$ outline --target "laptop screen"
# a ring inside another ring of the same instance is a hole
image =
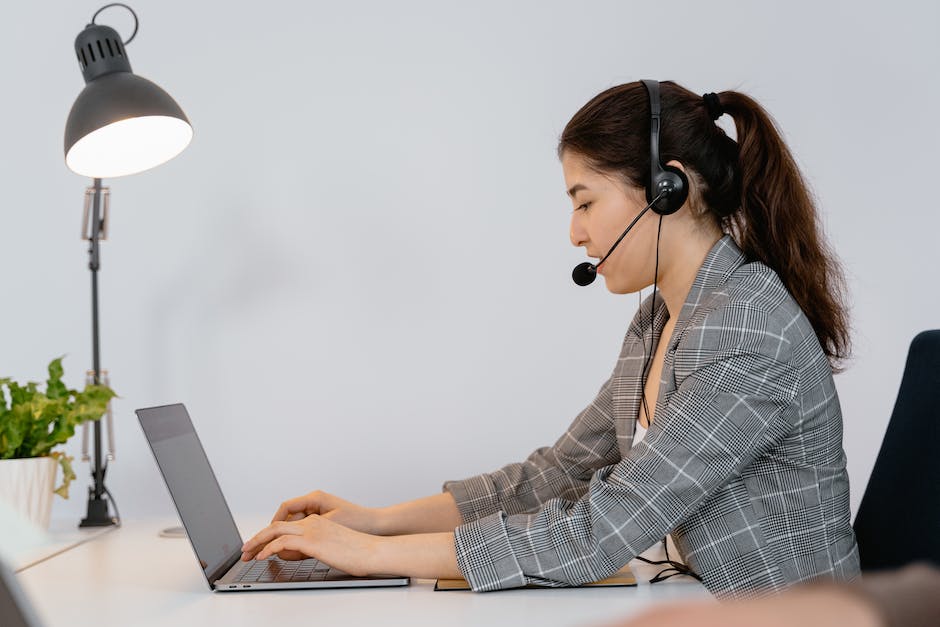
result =
[[[240,552],[243,543],[226,502],[187,412],[182,403],[168,406],[140,409],[136,412],[198,559],[210,584],[219,575],[218,571]]]

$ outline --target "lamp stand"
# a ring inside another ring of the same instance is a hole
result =
[[[95,385],[99,384],[101,371],[100,363],[98,302],[98,288],[97,273],[100,266],[99,251],[99,240],[104,232],[106,237],[107,222],[102,217],[101,208],[102,196],[105,191],[102,187],[100,178],[95,178],[93,188],[89,190],[93,195],[91,216],[88,215],[88,203],[86,203],[85,222],[90,217],[90,233],[84,233],[88,226],[83,226],[83,236],[89,240],[89,268],[91,272],[92,290],[92,329],[93,351],[93,375]],[[118,525],[120,521],[117,517],[110,517],[108,502],[105,498],[106,493],[110,496],[104,482],[108,464],[102,461],[101,419],[94,421],[93,430],[94,454],[92,472],[94,485],[89,487],[86,519],[81,520],[80,527],[97,527]]]

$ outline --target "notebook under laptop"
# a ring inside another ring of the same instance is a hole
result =
[[[266,561],[240,562],[242,539],[185,407],[181,404],[135,410],[157,462],[201,568],[212,591],[242,591],[263,589],[364,587],[409,585],[409,578],[397,576],[356,577],[329,567],[317,560],[285,561],[274,557]]]

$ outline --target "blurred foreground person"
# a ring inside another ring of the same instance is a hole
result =
[[[709,601],[663,606],[652,609],[628,621],[612,624],[611,627],[728,627],[940,627],[940,570],[933,566],[917,564],[899,570],[867,575],[851,583],[823,581],[798,585],[779,595],[758,599],[718,603]]]

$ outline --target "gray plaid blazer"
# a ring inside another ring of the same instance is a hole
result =
[[[475,591],[484,591],[535,584],[554,586],[577,585],[605,578],[671,532],[683,558],[713,594],[728,597],[750,596],[823,575],[850,581],[860,573],[857,548],[850,522],[849,487],[842,441],[842,416],[829,364],[808,320],[772,270],[759,262],[748,263],[729,235],[710,250],[684,304],[666,353],[654,419],[644,440],[633,446],[646,350],[661,333],[668,315],[661,299],[650,324],[651,297],[644,302],[630,326],[613,374],[555,445],[538,449],[523,462],[508,465],[498,471],[443,485],[455,499],[464,522],[454,532],[458,566]]]

